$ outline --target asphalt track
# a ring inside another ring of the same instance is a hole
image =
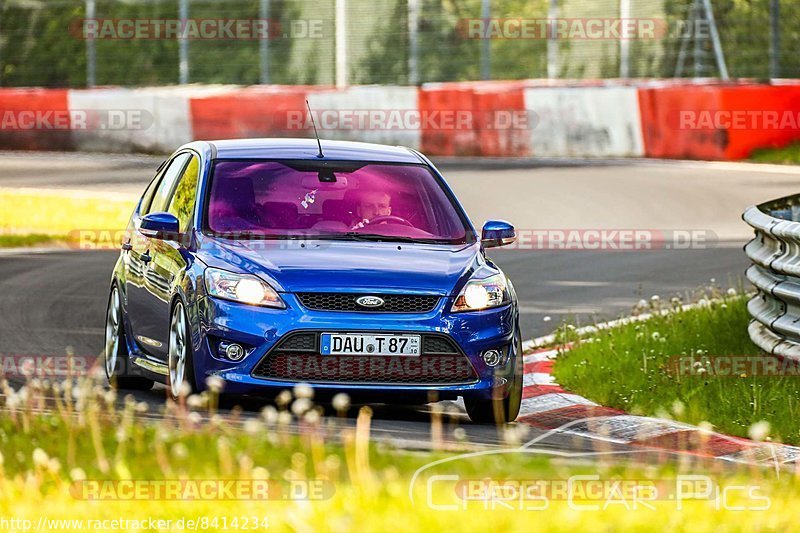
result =
[[[617,229],[700,230],[717,238],[693,249],[657,249],[634,251],[557,251],[553,250],[497,251],[491,255],[515,283],[521,306],[523,332],[527,338],[550,333],[563,318],[571,317],[584,324],[593,317],[610,319],[630,309],[639,300],[657,294],[664,298],[692,291],[714,279],[722,288],[739,285],[747,261],[741,249],[750,231],[738,218],[745,206],[796,191],[798,180],[793,170],[692,163],[559,161],[555,162],[494,162],[444,161],[440,166],[476,223],[488,218],[506,218],[522,229]],[[0,252],[0,354],[64,356],[68,348],[78,355],[96,355],[101,351],[107,287],[116,252]],[[0,154],[0,187],[18,186],[139,192],[159,161],[151,157],[60,154]],[[373,430],[375,435],[408,447],[426,447],[430,441],[429,409],[377,407]],[[495,428],[470,424],[456,406],[450,405],[446,429],[457,423],[465,429],[469,440],[484,445],[502,445],[502,436]],[[596,449],[597,442],[567,434],[553,434],[538,445],[556,450],[586,451]],[[156,406],[163,402],[164,390],[159,388],[136,396]],[[245,412],[257,414],[258,403]],[[606,449],[616,449],[618,445],[606,444]],[[538,430],[527,429],[529,438]]]

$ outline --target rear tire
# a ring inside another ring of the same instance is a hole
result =
[[[123,324],[123,317],[119,289],[114,284],[109,297],[105,335],[104,360],[105,372],[111,387],[120,389],[143,390],[149,390],[154,386],[154,381],[140,376],[134,376],[128,375],[127,370],[130,362]]]

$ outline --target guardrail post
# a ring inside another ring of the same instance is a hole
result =
[[[89,35],[85,33],[85,22],[82,28],[83,35],[86,42],[86,84],[88,88],[92,88],[96,86],[96,51],[94,35]],[[96,15],[95,10],[95,0],[86,0],[85,5],[85,10],[86,12],[85,19],[90,20],[94,19]]]
[[[269,16],[269,0],[260,0],[260,9],[259,14],[262,24],[267,24],[267,35],[262,35],[259,44],[260,70],[260,75],[259,80],[262,85],[270,84],[269,59],[269,40],[273,28]]]
[[[480,63],[481,79],[483,80],[487,80],[491,79],[491,40],[485,36],[481,41]],[[484,25],[488,25],[491,14],[491,0],[482,0],[481,16],[483,20]]]
[[[559,14],[559,0],[550,0],[548,16],[547,55],[547,74],[548,78],[553,79],[558,78],[560,69],[559,64],[559,43],[556,37],[557,21]]]
[[[770,61],[770,78],[775,79],[780,77],[780,28],[779,24],[780,12],[780,4],[779,0],[770,0]]]
[[[189,83],[189,42],[186,28],[189,17],[189,0],[179,0],[179,17],[182,29],[179,39],[179,84],[184,85]]]
[[[419,73],[419,45],[418,41],[419,25],[419,0],[408,0],[407,9],[408,7],[408,24],[409,38],[408,77],[409,85],[418,85],[420,80]]]

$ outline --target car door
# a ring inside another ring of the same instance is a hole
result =
[[[155,247],[160,241],[148,237],[136,230],[131,236],[126,287],[129,322],[135,340],[142,351],[159,359],[165,360],[167,347],[166,342],[169,327],[168,320],[162,323],[163,308],[169,303],[158,299],[163,297],[163,291],[156,290],[160,282],[153,271]],[[134,225],[138,229],[142,218],[148,214],[165,211],[170,198],[179,178],[192,155],[184,152],[176,155],[166,166],[161,178],[157,180],[153,193],[146,205],[144,198],[138,214],[135,218]]]
[[[151,238],[150,243],[151,260],[145,281],[145,286],[152,311],[150,316],[153,339],[159,344],[151,348],[150,353],[163,360],[167,361],[170,314],[170,305],[175,286],[181,280],[181,276],[188,266],[192,258],[187,252],[195,207],[199,177],[200,161],[198,156],[192,154],[161,211],[169,212],[178,218],[180,238],[167,240]]]
[[[127,234],[122,246],[125,275],[124,300],[128,325],[132,338],[136,340],[137,344],[141,344],[137,337],[141,327],[141,318],[147,311],[140,306],[145,300],[140,292],[145,290],[144,281],[144,270],[145,262],[142,258],[147,249],[147,238],[138,231],[142,215],[147,214],[157,190],[172,160],[166,160],[159,168],[155,176],[143,195],[127,229]]]

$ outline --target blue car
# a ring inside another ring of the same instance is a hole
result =
[[[342,391],[368,402],[418,404],[461,397],[473,422],[500,423],[514,420],[519,412],[523,382],[521,344],[517,300],[511,281],[485,254],[486,249],[513,243],[515,228],[505,221],[487,221],[479,236],[440,173],[425,156],[411,149],[362,143],[288,139],[255,139],[189,143],[162,164],[132,214],[112,276],[106,324],[105,367],[110,382],[119,388],[150,389],[155,382],[165,383],[172,398],[208,387],[209,378],[223,385],[225,397],[247,395],[269,396],[300,383],[309,383],[322,398]]]

